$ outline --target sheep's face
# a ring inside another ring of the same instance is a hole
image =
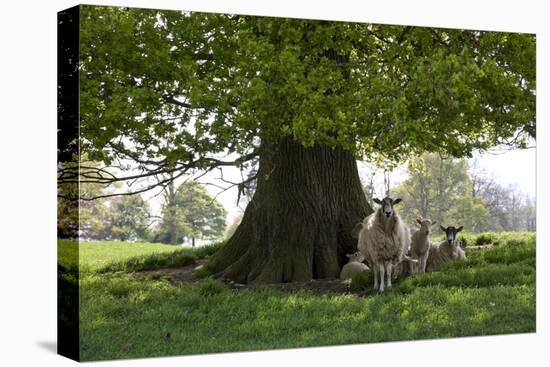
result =
[[[454,244],[456,245],[458,243],[457,238],[458,231],[459,232],[463,230],[463,226],[461,226],[457,228],[453,226],[450,226],[446,228],[442,226],[439,226],[441,230],[446,233],[446,239],[449,244]]]
[[[380,205],[381,205],[381,209],[383,214],[388,218],[392,216],[394,212],[394,205],[400,203],[402,199],[399,198],[395,199],[395,200],[389,197],[385,197],[384,199],[380,200],[376,198],[375,197],[374,202]]]
[[[363,255],[359,252],[356,252],[351,254],[347,254],[345,255],[349,258],[349,262],[363,262],[365,259]]]
[[[419,225],[420,225],[420,230],[424,232],[428,235],[429,235],[431,231],[431,227],[436,224],[437,224],[437,221],[428,219],[423,219],[419,218],[416,220]]]

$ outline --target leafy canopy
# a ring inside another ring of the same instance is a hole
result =
[[[152,165],[162,171],[207,168],[219,163],[212,158],[219,153],[233,153],[242,157],[233,163],[240,166],[254,154],[262,140],[274,141],[289,136],[306,146],[317,144],[338,145],[354,152],[358,158],[402,160],[411,154],[438,152],[458,157],[470,155],[474,149],[483,149],[500,144],[524,147],[527,137],[535,137],[535,35],[477,31],[398,26],[141,9],[83,6],[81,16],[81,117],[82,149],[90,158],[110,164],[117,158],[131,159],[143,167]]]

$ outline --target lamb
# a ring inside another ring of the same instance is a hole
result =
[[[412,267],[412,273],[424,273],[426,269],[426,265],[427,261],[429,255],[430,245],[429,235],[431,231],[431,227],[437,223],[437,221],[423,218],[425,219],[418,218],[416,221],[421,226],[418,230],[413,233],[411,240],[411,258],[419,260],[417,261],[419,262]]]
[[[360,272],[367,271],[369,270],[368,266],[362,262],[366,259],[360,252],[356,252],[352,254],[345,254],[349,258],[349,262],[343,266],[340,275],[340,279],[344,280],[346,279],[350,279],[356,274]]]
[[[438,268],[442,265],[448,262],[461,260],[465,260],[466,256],[464,251],[461,247],[461,241],[457,239],[457,233],[463,229],[463,226],[458,227],[450,226],[446,228],[440,225],[441,230],[446,233],[446,239],[437,245],[431,245],[427,261],[426,270],[428,272],[432,271]]]
[[[378,289],[383,293],[385,286],[385,277],[387,277],[387,287],[391,288],[392,271],[396,265],[400,264],[405,259],[411,259],[406,255],[410,246],[410,230],[395,211],[393,206],[401,202],[400,197],[394,200],[388,197],[381,200],[375,198],[374,201],[381,206],[373,213],[362,222],[358,242],[358,249],[366,258],[374,273],[374,289]],[[380,285],[378,282],[378,274],[380,274]]]

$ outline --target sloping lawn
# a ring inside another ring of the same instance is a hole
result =
[[[87,242],[77,243],[73,241],[59,240],[58,245],[59,262],[65,266],[75,264],[77,247],[81,271],[104,272],[122,271],[129,272],[134,271],[156,269],[164,267],[171,267],[184,266],[192,263],[198,258],[203,257],[218,248],[221,244],[193,248],[154,243],[111,241]]]
[[[352,281],[353,294],[320,295],[302,290],[292,292],[276,290],[267,286],[253,289],[234,289],[209,277],[193,284],[172,284],[164,280],[132,277],[121,270],[86,273],[81,279],[81,355],[83,360],[127,358],[282,348],[434,338],[535,332],[535,235],[518,233],[515,237],[508,234],[497,247],[469,254],[467,261],[451,264],[437,272],[405,278],[397,282],[391,290],[382,294],[372,293],[369,273],[359,276]],[[207,256],[216,249],[211,249],[199,256]],[[108,264],[101,263],[96,269],[104,269]]]

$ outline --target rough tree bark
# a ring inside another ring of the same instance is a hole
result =
[[[284,139],[277,144],[263,143],[261,150],[256,191],[243,216],[242,222],[226,245],[215,254],[209,265],[219,275],[241,283],[274,283],[338,277],[341,266],[347,261],[345,254],[356,251],[356,241],[351,234],[353,227],[372,211],[363,193],[354,157],[351,153],[340,148],[321,146],[306,148],[290,139]]]

